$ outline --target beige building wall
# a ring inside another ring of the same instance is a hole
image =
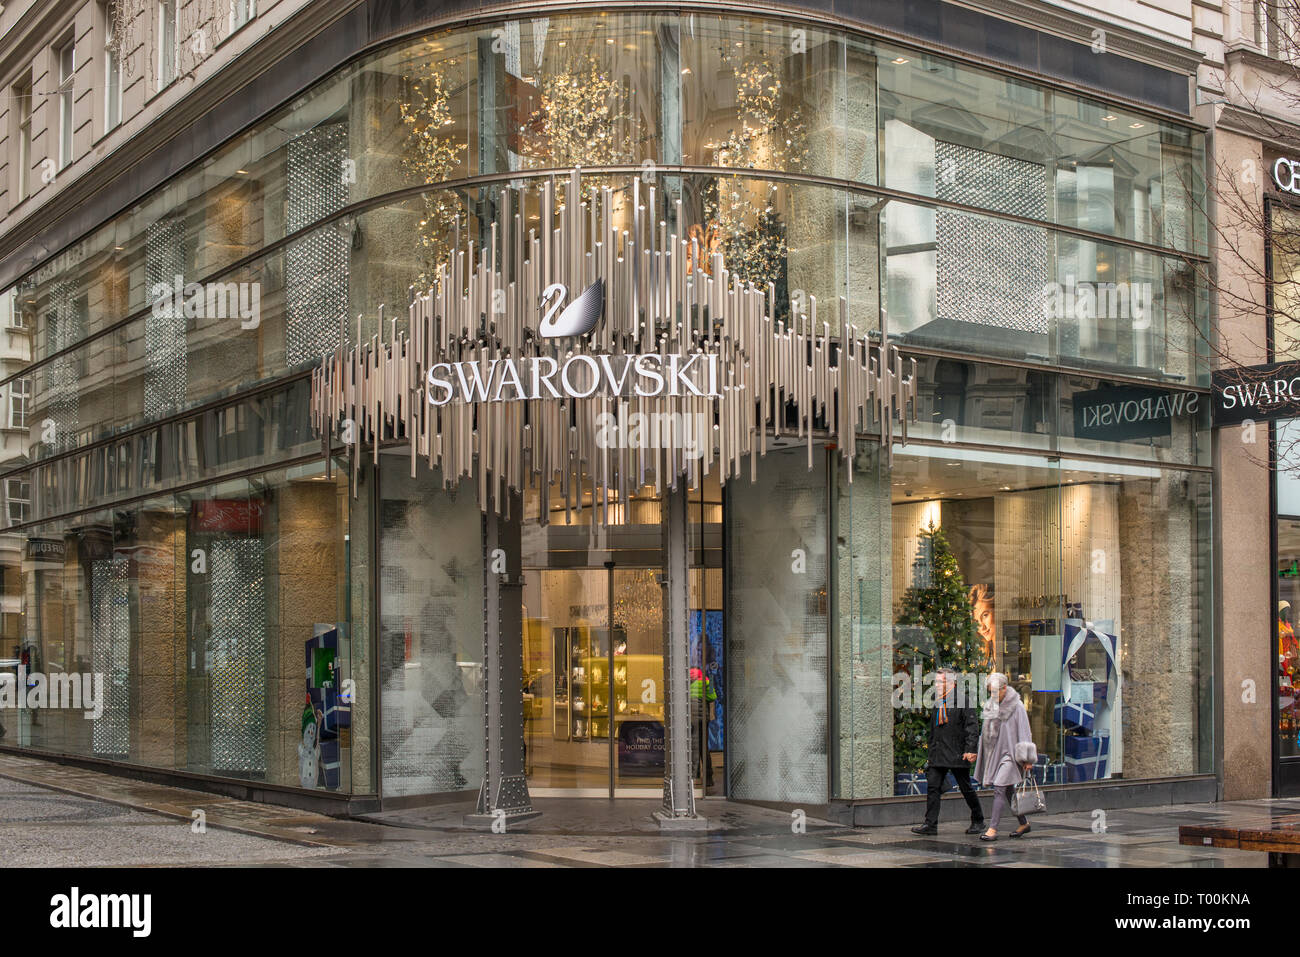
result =
[[[1227,801],[1271,795],[1271,655],[1269,485],[1267,467],[1268,427],[1262,423],[1256,428],[1227,428],[1215,432],[1216,488],[1215,535],[1220,604],[1217,619],[1221,650],[1219,686],[1223,710],[1222,737],[1223,796]],[[1261,310],[1241,309],[1242,302],[1263,302],[1258,290],[1251,290],[1264,256],[1263,235],[1228,203],[1219,202],[1216,210],[1222,235],[1211,235],[1218,280],[1218,328],[1214,346],[1225,362],[1248,364],[1266,361],[1266,317]],[[1222,196],[1243,188],[1249,197],[1251,185],[1240,181],[1242,169],[1261,168],[1262,152],[1260,141],[1219,128],[1214,134],[1210,173],[1216,183],[1212,191]]]

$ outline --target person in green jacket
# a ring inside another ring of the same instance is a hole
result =
[[[705,789],[713,786],[713,771],[711,758],[707,744],[707,726],[712,717],[717,695],[712,683],[701,669],[692,667],[690,671],[690,691],[692,726],[692,766],[693,774],[698,771],[702,762],[704,769]]]

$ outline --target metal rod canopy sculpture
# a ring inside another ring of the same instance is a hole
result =
[[[916,418],[916,363],[847,324],[847,303],[841,298],[838,336],[818,317],[816,300],[787,323],[774,320],[777,293],[735,280],[718,251],[702,264],[699,242],[682,238],[653,217],[657,190],[632,177],[630,208],[615,210],[619,191],[606,186],[582,202],[580,170],[574,169],[560,198],[554,176],[540,187],[540,228],[525,229],[525,213],[511,188],[502,189],[484,241],[470,240],[457,223],[450,261],[440,265],[434,286],[411,297],[405,330],[379,310],[380,333],[361,343],[361,316],[357,322],[357,345],[327,354],[312,376],[312,420],[328,455],[331,439],[351,437],[354,474],[359,465],[357,444],[369,441],[376,464],[382,441],[406,440],[412,477],[421,458],[451,487],[465,477],[476,481],[480,508],[502,511],[506,490],[538,489],[545,523],[553,492],[562,498],[567,518],[590,506],[592,526],[614,523],[630,493],[651,484],[657,494],[683,480],[691,490],[713,471],[722,484],[748,471],[752,482],[770,441],[790,432],[804,442],[811,469],[816,435],[831,441],[850,464],[860,434],[875,429],[888,457],[896,426],[905,444],[909,418]],[[599,440],[602,428],[635,414],[654,422],[704,423],[707,435],[661,447],[613,447]],[[567,334],[572,312],[586,306],[587,322],[603,318],[584,335]],[[585,290],[557,319],[558,293]],[[588,372],[581,387],[569,373],[574,369]],[[675,202],[676,223],[682,224],[681,200]],[[540,308],[555,300],[544,321]]]

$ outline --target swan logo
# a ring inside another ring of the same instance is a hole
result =
[[[540,336],[548,338],[573,337],[589,334],[602,316],[605,296],[603,279],[598,279],[561,311],[561,305],[567,296],[567,287],[561,283],[553,283],[546,288],[541,297],[541,304],[548,307],[539,327]]]

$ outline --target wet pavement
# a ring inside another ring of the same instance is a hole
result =
[[[545,798],[534,801],[542,816],[495,833],[467,828],[462,820],[471,802],[385,812],[350,820],[142,782],[19,756],[0,755],[0,866],[124,866],[539,867],[926,867],[1265,867],[1265,855],[1246,851],[1178,845],[1178,825],[1228,822],[1257,825],[1300,811],[1300,800],[1233,802],[1037,816],[1026,838],[986,844],[964,834],[965,820],[942,823],[937,837],[917,837],[906,827],[854,829],[811,818],[796,820],[790,813],[711,798],[698,802],[710,830],[663,834],[651,816],[658,801]]]

